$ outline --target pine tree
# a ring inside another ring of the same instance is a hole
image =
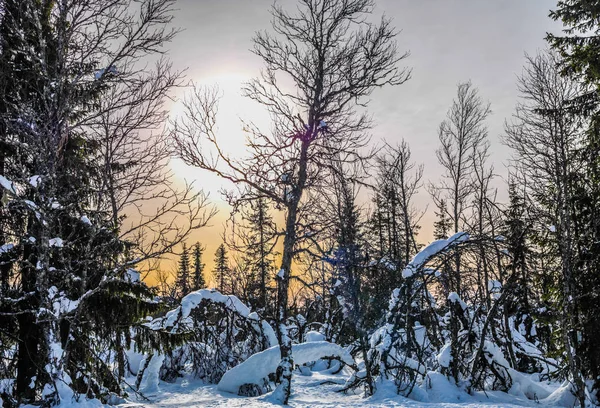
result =
[[[268,305],[268,284],[274,268],[274,261],[272,257],[273,253],[274,239],[276,231],[276,226],[269,212],[267,202],[263,199],[259,199],[251,204],[250,210],[245,218],[247,222],[246,229],[247,232],[244,238],[245,256],[246,265],[250,268],[250,272],[253,282],[250,282],[249,300],[251,305],[258,310],[264,310]]]
[[[202,253],[204,249],[203,249],[198,241],[194,246],[192,257],[193,259],[193,266],[194,270],[192,278],[192,283],[191,290],[194,291],[205,288],[206,284],[205,279],[203,274],[205,265],[202,262]]]
[[[176,290],[177,296],[180,300],[191,291],[192,278],[190,274],[190,258],[189,251],[185,243],[184,243],[182,248],[182,252],[178,263],[178,267],[176,279]]]
[[[448,214],[445,200],[441,199],[437,204],[437,209],[435,213],[437,219],[434,223],[434,238],[437,240],[444,239],[448,238],[450,233],[452,229],[452,221]]]
[[[222,243],[217,249],[215,253],[213,275],[216,280],[218,290],[222,293],[226,293],[227,289],[227,282],[229,275],[230,270],[229,265],[229,261],[227,257],[227,252],[224,244]]]
[[[360,211],[356,203],[356,193],[352,185],[348,183],[342,170],[339,169],[334,180],[336,196],[335,203],[337,216],[335,220],[336,234],[336,244],[328,260],[333,266],[335,271],[334,278],[337,282],[333,290],[343,310],[344,319],[351,325],[349,331],[354,333],[358,339],[359,351],[365,363],[365,393],[370,396],[374,391],[371,362],[368,355],[368,329],[366,322],[368,308],[377,307],[369,293],[363,287],[366,259],[362,244]]]

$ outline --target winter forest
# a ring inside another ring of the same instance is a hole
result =
[[[401,90],[419,74],[411,65],[411,45],[402,42],[402,28],[373,0],[277,0],[270,9],[271,24],[248,34],[254,44],[248,52],[263,68],[239,90],[269,118],[266,126],[246,116],[235,125],[246,140],[241,154],[231,154],[232,136],[221,132],[222,91],[172,66],[168,48],[181,32],[173,18],[178,0],[0,0],[0,407],[300,406],[440,407],[600,406],[600,214],[600,34],[600,0],[559,0],[543,17],[561,23],[562,31],[539,35],[546,47],[524,56],[522,69],[512,83],[519,94],[498,138],[488,130],[494,104],[468,76],[458,83],[443,116],[429,118],[438,125],[430,160],[443,170],[433,178],[424,176],[425,166],[401,137],[376,138],[377,116],[371,109],[383,89]],[[216,253],[207,252],[203,235],[219,211],[227,214]],[[216,207],[202,186],[209,177],[219,178],[226,209]],[[196,179],[178,183],[171,165],[176,160],[201,175]],[[509,150],[511,159],[502,169],[493,163],[492,139]],[[182,92],[177,113],[171,112],[176,91]],[[427,196],[427,206],[415,197]]]

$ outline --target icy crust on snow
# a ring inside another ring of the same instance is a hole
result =
[[[469,234],[463,232],[459,232],[446,239],[437,240],[431,243],[414,256],[414,257],[402,272],[403,278],[409,278],[427,262],[430,258],[443,251],[457,244],[465,241],[469,239]]]
[[[275,373],[281,358],[279,346],[275,346],[253,355],[245,361],[229,370],[225,373],[218,384],[217,390],[237,394],[241,386],[245,384],[254,384],[261,385],[263,381],[270,373]],[[324,341],[318,341],[291,345],[294,364],[300,365],[326,357],[333,356],[339,357],[346,364],[353,365],[354,361],[350,354],[343,348],[336,344]]]
[[[201,289],[185,296],[181,301],[181,305],[175,309],[170,311],[162,318],[156,319],[146,325],[153,330],[167,329],[173,333],[177,332],[181,324],[187,324],[189,316],[193,309],[197,307],[205,300],[221,304],[228,309],[247,319],[261,322],[261,326],[264,334],[267,338],[270,346],[278,345],[277,338],[273,329],[266,321],[262,321],[257,314],[253,312],[238,298],[233,295],[224,295],[215,290]]]

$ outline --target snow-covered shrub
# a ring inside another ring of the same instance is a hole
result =
[[[161,379],[171,381],[180,376],[182,371],[188,370],[198,377],[212,383],[218,382],[226,371],[242,362],[252,355],[278,344],[272,327],[233,295],[225,295],[213,290],[202,289],[191,293],[183,298],[179,307],[168,312],[165,316],[154,320],[145,326],[151,330],[169,335],[185,336],[185,341],[181,346],[165,351],[165,357],[161,370]]]
[[[395,381],[398,393],[407,396],[427,379],[430,372],[436,372],[444,375],[454,384],[468,391],[488,389],[508,391],[513,387],[516,369],[523,366],[523,359],[534,360],[529,366],[531,370],[544,373],[554,370],[557,365],[552,359],[546,358],[542,350],[527,338],[534,339],[535,323],[531,321],[528,328],[522,323],[516,327],[518,319],[506,314],[514,301],[515,275],[502,275],[491,268],[487,288],[481,288],[470,280],[477,271],[474,266],[484,247],[493,257],[502,253],[495,242],[481,238],[473,239],[463,232],[444,240],[435,241],[415,256],[402,272],[403,284],[392,292],[385,323],[371,335],[369,355],[372,362],[373,375]],[[350,382],[358,385],[360,378],[358,373]],[[458,278],[464,279],[462,284],[456,285]],[[503,258],[497,258],[501,267]],[[456,271],[460,267],[460,277]]]

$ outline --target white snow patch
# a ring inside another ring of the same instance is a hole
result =
[[[463,232],[459,232],[446,239],[437,240],[433,242],[416,254],[409,264],[405,268],[402,273],[403,278],[409,278],[433,256],[458,243],[463,242],[469,239],[469,234]]]
[[[140,391],[144,394],[155,394],[160,392],[159,386],[159,382],[160,378],[159,373],[164,360],[164,356],[160,354],[153,355],[147,368],[144,374],[140,387]],[[140,364],[140,369],[144,363],[145,365],[146,358]]]
[[[460,303],[461,306],[463,310],[466,310],[467,309],[467,305],[466,304],[460,297],[456,292],[450,292],[448,296],[448,300],[453,303]]]
[[[6,244],[5,244],[1,246],[0,247],[0,254],[6,253],[10,251],[14,248],[14,244],[10,243]]]
[[[438,362],[441,367],[449,367],[452,360],[451,351],[451,345],[447,342],[442,348],[436,358]]]
[[[126,270],[126,275],[130,282],[140,282],[140,272],[134,269],[131,268]]]
[[[55,247],[62,248],[64,244],[64,242],[60,237],[56,237],[49,240],[49,246],[51,247]]]
[[[221,379],[217,387],[218,390],[237,394],[240,387],[245,384],[255,384],[260,385],[263,379],[268,377],[269,374],[275,372],[281,359],[280,354],[279,346],[275,346],[259,353],[254,354],[242,363],[226,372]],[[292,353],[295,365],[299,365],[318,360],[324,357],[333,356],[337,356],[346,363],[352,365],[354,361],[349,353],[343,348],[336,344],[323,341],[294,344],[292,347]]]
[[[29,184],[35,188],[39,187],[39,186],[41,182],[41,176],[39,175],[35,175],[29,178]]]
[[[305,341],[308,342],[325,341],[325,335],[319,332],[315,331],[309,331],[305,333]]]
[[[5,176],[0,175],[0,184],[3,188],[7,190],[13,194],[16,195],[16,191],[14,187],[13,182],[4,177]]]

